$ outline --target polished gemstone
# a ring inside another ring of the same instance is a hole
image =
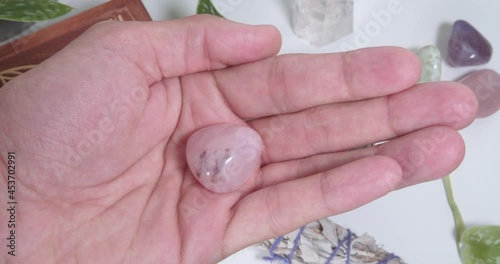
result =
[[[422,66],[422,71],[419,83],[428,82],[439,81],[441,78],[442,59],[440,51],[434,45],[430,45],[422,48],[417,51],[417,55],[419,56]]]
[[[479,104],[478,114],[477,117],[482,118],[487,117],[492,115],[500,109],[500,75],[493,70],[487,69],[471,73],[461,80],[459,82],[466,85],[472,90],[473,90],[478,100]]]
[[[314,45],[320,47],[331,43],[353,32],[353,0],[294,0],[293,28],[296,35]]]
[[[260,168],[261,156],[263,145],[262,141],[258,133],[254,130],[246,126],[227,124],[221,124],[205,127],[195,132],[188,140],[186,148],[186,157],[189,168],[196,179],[206,188],[211,191],[218,193],[224,193],[234,191],[243,185],[247,179],[256,174]]]
[[[451,37],[448,44],[448,60],[451,66],[471,66],[484,64],[490,61],[493,51],[492,46],[488,40],[476,29],[469,23],[463,20],[459,20],[454,23]]]

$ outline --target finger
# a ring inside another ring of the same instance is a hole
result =
[[[398,186],[401,176],[401,169],[395,160],[384,157],[375,156],[356,161],[335,169],[297,180],[286,182],[263,189],[249,195],[240,201],[234,209],[234,215],[227,229],[225,242],[229,252],[233,252],[247,245],[289,232],[314,220],[348,211],[367,203],[388,193]]]
[[[255,118],[283,113],[295,112],[315,106],[331,103],[358,100],[395,93],[413,85],[419,78],[421,65],[417,57],[406,49],[392,47],[375,48],[363,49],[344,53],[313,55],[286,55],[215,72],[214,76],[220,89],[234,112],[244,118]]]
[[[85,55],[98,58],[102,56],[106,58],[110,54],[95,54],[95,52],[110,52],[123,57],[127,62],[135,64],[145,75],[149,85],[164,78],[169,78],[196,72],[223,68],[227,66],[250,62],[273,56],[279,51],[281,44],[281,36],[274,26],[255,26],[245,25],[208,15],[198,15],[170,21],[103,23],[93,27],[67,49],[66,52],[89,53]]]
[[[434,180],[449,174],[458,167],[464,156],[465,152],[465,145],[463,139],[457,131],[448,127],[440,126],[426,128],[406,135],[383,144],[372,147],[350,151],[324,154],[286,162],[269,164],[263,168],[261,176],[259,189],[278,184],[282,182],[298,179],[332,169],[363,158],[374,156],[385,156],[397,161],[403,169],[402,180],[398,188],[404,187],[418,183]]]
[[[444,125],[459,129],[468,125],[474,120],[477,110],[477,101],[469,88],[459,84],[442,82],[419,85],[400,93],[394,95],[367,100],[341,104],[331,104],[292,114],[276,116],[254,120],[248,123],[262,136],[265,146],[265,150],[263,156],[264,162],[275,162],[300,158],[318,154],[347,150],[365,145],[390,139],[429,126]]]

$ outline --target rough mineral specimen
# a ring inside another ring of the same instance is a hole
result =
[[[480,32],[467,22],[463,20],[459,20],[454,23],[452,35],[448,44],[448,60],[451,66],[469,66],[485,64],[490,61],[493,51],[491,44]]]
[[[461,80],[459,82],[466,85],[472,90],[473,90],[478,100],[479,104],[478,114],[477,117],[482,118],[487,117],[492,115],[500,109],[500,75],[493,70],[487,69],[474,72],[465,77]]]
[[[263,143],[258,133],[249,127],[230,124],[222,124],[205,127],[195,132],[188,140],[186,148],[186,156],[188,165],[195,178],[206,188],[211,191],[218,193],[224,193],[236,190],[243,185],[248,178],[256,174],[260,167],[261,155],[263,148]]]
[[[314,45],[320,47],[333,42],[353,32],[353,0],[295,0],[294,7],[293,27],[296,35]]]
[[[418,55],[422,64],[422,70],[421,77],[418,83],[428,82],[439,81],[441,78],[442,58],[439,50],[434,45],[430,45],[424,47],[417,51],[417,55]]]

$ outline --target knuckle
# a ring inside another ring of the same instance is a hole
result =
[[[304,123],[305,133],[310,134],[306,137],[308,141],[308,145],[317,153],[325,153],[330,151],[331,147],[331,130],[329,122],[324,121],[332,118],[327,116],[329,112],[324,110],[326,109],[319,107],[314,107],[308,109],[304,111],[305,115],[304,119]]]
[[[279,105],[283,113],[289,112],[293,107],[287,87],[287,81],[286,83],[287,78],[286,74],[287,72],[285,60],[286,57],[282,56],[279,56],[274,58],[271,66],[269,78],[269,83],[268,87],[275,93],[272,97],[275,101],[275,105]]]
[[[354,92],[355,87],[353,87],[352,74],[352,68],[348,52],[344,52],[343,54],[342,52],[342,61],[341,59],[342,65],[341,63],[342,72],[341,77],[342,75],[342,83],[341,87],[345,87],[346,96],[349,98],[357,98],[356,94]]]

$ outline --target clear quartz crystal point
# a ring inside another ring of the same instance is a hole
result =
[[[353,32],[353,0],[294,0],[294,8],[293,26],[295,34],[301,38],[314,45],[319,47],[327,45]]]

